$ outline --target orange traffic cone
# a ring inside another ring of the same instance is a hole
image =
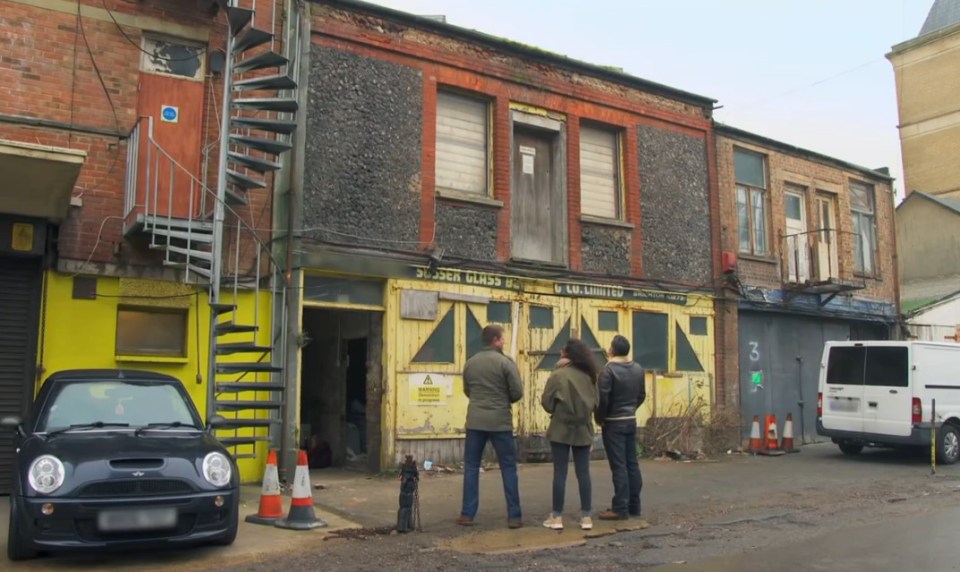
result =
[[[298,452],[298,459],[293,486],[291,505],[287,517],[280,519],[275,522],[276,527],[295,530],[308,530],[327,526],[326,522],[316,517],[313,504],[308,464],[306,452],[302,450]]]
[[[762,448],[759,454],[770,456],[777,456],[785,454],[779,447],[779,442],[776,417],[775,415],[767,415],[765,419],[766,437]]]
[[[258,524],[272,525],[283,516],[283,509],[279,483],[276,452],[270,449],[263,479],[258,513],[246,517],[246,522]]]
[[[761,450],[762,448],[759,420],[759,416],[754,415],[751,430],[749,446],[749,451],[755,454]]]
[[[799,452],[799,449],[795,448],[794,439],[793,424],[792,413],[788,413],[786,418],[781,448],[788,453],[794,453]]]

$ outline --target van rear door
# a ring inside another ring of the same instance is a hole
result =
[[[909,352],[907,346],[868,345],[866,349],[866,361],[863,391],[863,429],[865,433],[873,433],[883,435],[910,436],[912,427],[912,393],[910,386]]]
[[[824,429],[861,433],[863,429],[863,385],[866,349],[861,345],[836,345],[828,344],[825,359],[826,370],[822,390],[822,422]]]

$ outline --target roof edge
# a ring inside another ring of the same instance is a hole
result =
[[[718,100],[624,73],[614,71],[604,66],[589,63],[508,39],[443,22],[436,19],[418,15],[358,0],[307,0],[312,3],[323,4],[394,20],[442,34],[484,45],[523,57],[538,60],[607,80],[694,105],[711,111]]]
[[[886,56],[889,59],[912,49],[938,40],[956,33],[960,33],[960,22],[949,26],[924,34],[894,45]]]
[[[960,206],[956,206],[946,202],[937,196],[923,191],[915,190],[910,192],[902,202],[895,209],[898,210],[910,200],[914,196],[918,196],[949,210],[957,214],[960,214]]]
[[[870,177],[887,181],[892,183],[895,178],[876,169],[872,169],[820,153],[799,147],[761,135],[715,121],[714,128],[717,134],[725,134],[735,138],[744,139],[775,148],[787,152],[830,163],[835,166],[859,172]],[[891,192],[893,191],[891,184]]]

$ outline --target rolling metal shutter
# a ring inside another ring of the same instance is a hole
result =
[[[40,260],[36,258],[9,258],[0,256],[0,417],[24,414],[28,396],[34,385],[35,357],[41,278]],[[8,431],[0,431],[0,495],[9,494],[12,474],[13,446],[13,433]]]

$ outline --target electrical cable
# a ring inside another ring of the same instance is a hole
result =
[[[77,22],[81,37],[82,37],[89,57],[102,89],[110,106],[115,122],[115,132],[121,133],[119,117],[116,106],[104,81],[102,74],[96,61],[86,35],[82,16],[80,12],[78,2]],[[119,159],[120,152],[119,137],[111,164],[107,171],[96,183],[89,186],[95,190],[105,180],[112,176]],[[91,189],[86,187],[81,193],[81,196]]]
[[[106,0],[102,0],[103,9],[105,10],[112,21],[121,34],[127,41],[141,52],[153,58],[163,61],[171,62],[184,61],[189,61],[195,59],[207,51],[207,47],[197,47],[198,51],[197,55],[187,56],[180,58],[171,58],[160,56],[145,50],[122,29],[122,27],[116,19],[110,9],[107,7]]]

